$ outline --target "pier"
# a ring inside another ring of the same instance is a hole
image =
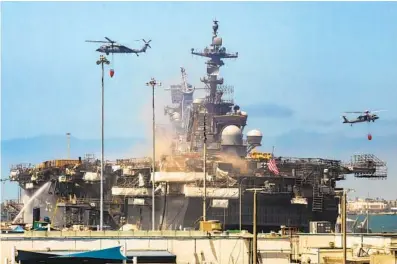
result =
[[[79,251],[99,250],[117,246],[121,246],[125,252],[143,252],[147,255],[165,252],[176,257],[176,263],[181,264],[216,264],[227,264],[231,263],[252,264],[252,244],[253,236],[249,233],[212,233],[197,231],[68,231],[32,231],[21,234],[1,234],[1,252],[3,263],[16,264],[12,259],[18,250],[53,253],[66,251],[71,253]],[[283,263],[324,263],[342,263],[342,239],[341,234],[325,233],[323,234],[304,234],[290,235],[268,234],[258,234],[257,251],[258,263],[270,263],[274,264]],[[396,259],[395,255],[397,250],[397,234],[347,234],[347,263],[366,263],[370,264],[377,263],[395,263]]]

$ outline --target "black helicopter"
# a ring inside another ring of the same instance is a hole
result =
[[[358,111],[354,112],[344,112],[352,114],[353,113],[357,114],[361,114],[363,115],[359,115],[356,119],[350,120],[345,117],[347,116],[342,116],[344,120],[343,123],[347,123],[351,125],[351,127],[354,123],[369,122],[375,122],[375,120],[379,119],[379,116],[372,113],[385,111],[387,110],[383,110],[371,111],[367,110],[363,112]]]
[[[96,50],[96,51],[104,53],[106,53],[106,55],[118,53],[135,53],[139,57],[138,53],[146,52],[147,48],[151,48],[150,44],[151,40],[147,41],[146,42],[143,38],[142,41],[144,42],[144,46],[140,49],[133,49],[129,48],[124,45],[119,44],[116,42],[112,40],[107,37],[104,38],[108,41],[98,41],[86,40],[86,42],[104,43],[108,43],[104,45],[103,45]]]

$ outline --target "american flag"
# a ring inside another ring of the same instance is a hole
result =
[[[276,175],[279,175],[279,171],[276,165],[276,163],[274,159],[272,159],[274,158],[270,159],[267,165],[269,170],[270,171]]]

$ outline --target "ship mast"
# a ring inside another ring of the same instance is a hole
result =
[[[204,189],[203,194],[203,222],[207,221],[206,208],[207,191],[206,190],[206,177],[207,169],[206,171],[207,149],[207,127],[208,125],[207,120],[212,121],[212,116],[218,114],[223,115],[230,111],[230,107],[234,103],[224,101],[222,97],[223,93],[227,87],[221,87],[224,81],[223,78],[218,78],[220,67],[224,65],[223,58],[237,58],[239,53],[232,54],[226,52],[226,48],[222,46],[222,38],[218,36],[218,30],[219,26],[217,20],[214,20],[212,42],[209,47],[207,47],[201,52],[195,52],[192,47],[191,52],[194,55],[210,58],[206,61],[207,67],[207,76],[200,79],[206,86],[209,91],[203,103],[198,109],[196,125],[202,121],[203,124],[197,126],[202,126],[203,136],[203,166],[204,178],[203,185]],[[209,130],[210,134],[214,132],[212,125]]]
[[[206,62],[207,66],[207,75],[199,79],[205,84],[205,88],[207,92],[206,97],[198,102],[202,107],[194,108],[192,114],[191,123],[188,130],[190,145],[190,149],[194,151],[198,151],[203,148],[203,134],[197,131],[203,131],[203,126],[207,126],[207,142],[209,147],[213,143],[219,143],[221,139],[221,132],[226,125],[237,125],[239,128],[245,126],[247,116],[238,115],[240,116],[230,119],[231,108],[234,104],[233,99],[233,86],[223,85],[224,79],[219,77],[219,70],[224,64],[223,59],[237,58],[239,53],[228,53],[223,45],[223,40],[218,34],[219,25],[217,20],[214,20],[211,44],[202,51],[195,51],[192,47],[191,54],[208,58]],[[204,111],[206,115],[207,122],[203,125]],[[203,107],[205,111],[201,110]]]
[[[213,104],[221,100],[222,94],[222,89],[219,89],[218,85],[222,85],[224,81],[222,77],[218,79],[219,71],[220,67],[224,65],[222,59],[229,58],[237,58],[239,53],[227,53],[225,47],[222,47],[222,38],[218,36],[218,30],[219,26],[217,20],[214,20],[212,42],[210,46],[205,48],[204,51],[196,52],[192,47],[191,53],[198,56],[210,58],[206,63],[207,65],[207,76],[200,79],[207,87],[209,90],[209,95],[206,99],[207,103]]]

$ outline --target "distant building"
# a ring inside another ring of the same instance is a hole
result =
[[[357,213],[369,211],[370,212],[381,212],[385,211],[389,208],[388,203],[387,203],[383,201],[376,201],[357,199],[359,200],[353,201],[348,201],[347,208],[348,211]]]
[[[396,208],[397,206],[397,200],[391,200],[389,201],[388,202],[389,206],[392,208]]]

